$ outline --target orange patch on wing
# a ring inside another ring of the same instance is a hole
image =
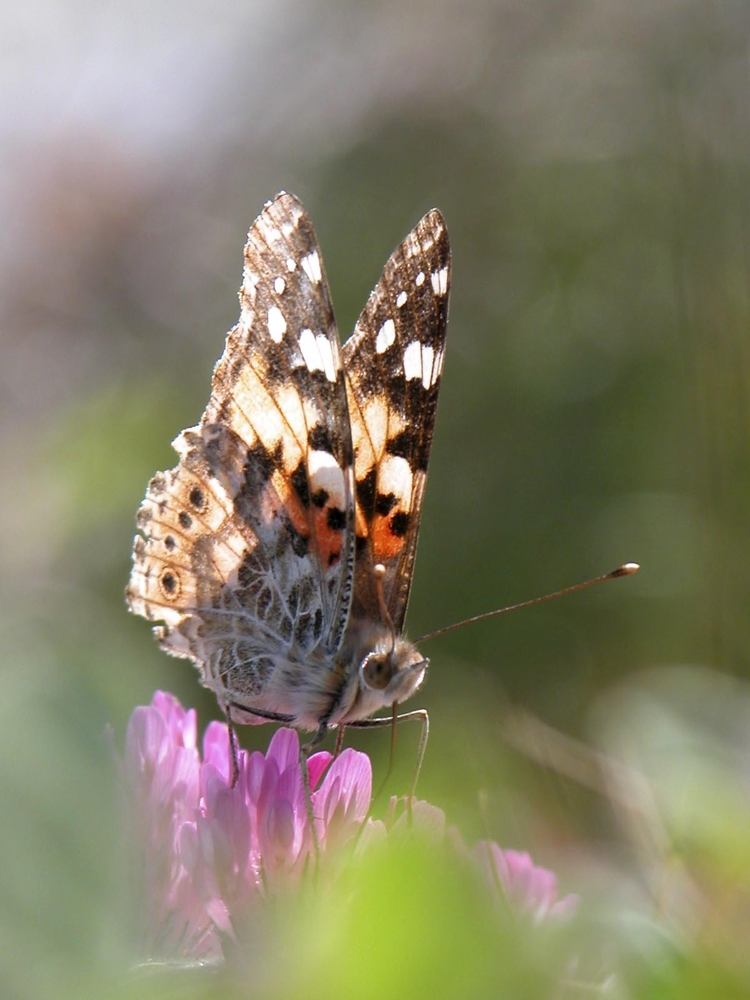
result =
[[[339,559],[343,546],[344,531],[339,529],[330,527],[328,523],[328,512],[330,508],[326,506],[320,510],[316,510],[314,516],[314,534],[319,557],[324,568],[334,565]]]
[[[393,533],[389,522],[392,515],[376,515],[372,523],[370,532],[373,558],[377,562],[386,562],[398,556],[403,548],[405,540]]]

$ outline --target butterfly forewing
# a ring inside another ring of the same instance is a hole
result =
[[[353,613],[363,617],[379,617],[378,602],[374,584],[373,564],[381,563],[387,571],[382,583],[386,605],[396,630],[402,630],[411,584],[424,487],[433,432],[445,345],[450,284],[450,246],[443,217],[438,210],[428,213],[391,256],[343,352],[354,452],[356,488],[356,563]]]
[[[225,351],[214,372],[212,396],[201,424],[211,470],[233,498],[238,517],[255,530],[269,563],[278,564],[280,547],[289,549],[290,576],[301,578],[292,595],[296,620],[313,623],[305,649],[320,642],[328,652],[337,650],[348,614],[353,541],[352,450],[339,342],[322,258],[309,216],[294,195],[282,194],[269,204],[250,230],[246,246],[240,322],[229,336]]]

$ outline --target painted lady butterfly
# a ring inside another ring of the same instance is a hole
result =
[[[295,196],[282,192],[255,220],[246,243],[240,318],[214,371],[210,401],[198,426],[183,431],[173,443],[181,459],[174,469],[154,475],[138,514],[132,573],[127,595],[130,610],[160,624],[154,631],[164,651],[196,662],[204,685],[213,690],[231,722],[285,722],[323,736],[329,727],[356,725],[382,707],[397,705],[419,689],[429,663],[402,634],[411,581],[446,338],[451,261],[448,235],[440,211],[430,211],[392,254],[349,340],[341,348],[319,249],[309,216]]]

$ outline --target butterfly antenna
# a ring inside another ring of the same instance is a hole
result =
[[[428,633],[415,640],[415,645],[444,634],[465,625],[535,605],[614,579],[635,574],[641,567],[635,563],[626,563],[613,571],[585,581],[577,583],[546,595],[498,609],[480,614]]]

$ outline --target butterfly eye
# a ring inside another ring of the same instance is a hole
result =
[[[363,661],[360,670],[362,680],[367,687],[374,690],[382,690],[387,687],[393,675],[391,660],[388,654],[370,654]]]

